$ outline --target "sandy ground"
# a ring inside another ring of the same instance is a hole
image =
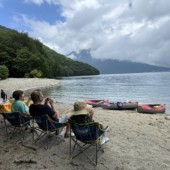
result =
[[[0,118],[0,156],[0,169],[6,170],[21,169],[39,169],[41,170],[46,169],[51,170],[55,169],[62,170],[90,170],[94,169],[101,170],[162,170],[170,170],[170,120],[165,120],[164,114],[156,114],[152,115],[148,114],[140,114],[135,111],[122,111],[104,110],[101,108],[94,108],[95,114],[94,116],[95,120],[103,124],[104,126],[109,125],[109,130],[106,134],[111,140],[103,146],[105,152],[100,152],[98,166],[94,167],[83,155],[73,161],[73,163],[70,163],[69,158],[69,138],[66,139],[62,136],[54,136],[50,138],[49,149],[45,151],[43,140],[36,144],[32,144],[32,135],[29,130],[24,132],[26,133],[24,143],[27,147],[23,146],[19,141],[19,134],[10,139],[9,140],[5,132],[2,116]],[[56,107],[61,113],[65,113],[74,107],[66,104],[56,103]],[[1,87],[1,80],[0,83],[0,88]]]
[[[0,80],[0,89],[2,89],[6,92],[9,97],[10,97],[13,91],[16,90],[24,90],[22,91],[28,90],[41,88],[57,85],[61,84],[60,83],[60,81],[55,79],[38,78],[9,78],[5,80]]]

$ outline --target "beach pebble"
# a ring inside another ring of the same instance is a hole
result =
[[[166,120],[170,120],[170,114],[169,116],[165,116],[165,118]]]

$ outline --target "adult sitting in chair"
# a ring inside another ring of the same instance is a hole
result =
[[[33,117],[38,116],[45,115],[43,114],[48,114],[49,117],[54,120],[60,123],[64,123],[68,122],[68,120],[72,115],[72,113],[70,113],[60,116],[59,112],[55,109],[54,102],[51,98],[46,98],[44,103],[43,104],[44,97],[41,91],[40,90],[36,90],[31,93],[31,98],[33,102],[33,104],[31,104],[29,109],[30,113]],[[66,136],[68,136],[69,135],[70,127],[68,123],[67,125],[65,135]]]
[[[73,161],[73,159],[80,155],[84,153],[85,156],[90,160],[92,164],[97,165],[98,159],[98,155],[99,151],[102,147],[103,144],[109,141],[109,137],[105,137],[105,133],[108,129],[108,126],[104,128],[100,123],[94,121],[93,118],[94,113],[91,106],[86,104],[84,101],[78,101],[74,103],[74,110],[71,111],[73,115],[71,116],[69,121],[70,123],[71,128],[70,133],[71,135],[71,129],[75,135],[70,137],[70,160]],[[89,152],[85,152],[92,146],[95,146],[95,152],[91,150],[90,153],[95,153],[95,160],[92,156],[94,154],[90,155]]]
[[[12,104],[11,111],[14,112],[18,112],[22,114],[29,115],[30,115],[28,106],[22,101],[24,96],[24,92],[20,90],[17,90],[13,92],[13,97],[15,100]],[[29,98],[27,102],[28,104],[29,102]]]
[[[93,118],[94,112],[91,105],[89,105],[84,101],[76,101],[74,104],[74,109],[71,111],[72,115],[88,115],[89,117],[89,121],[93,121]]]
[[[74,109],[70,112],[73,116],[71,118],[75,117],[73,118],[77,120],[73,120],[76,121],[78,123],[87,123],[94,122],[93,115],[94,117],[94,110],[93,110],[91,105],[89,105],[84,101],[76,101],[74,104]],[[105,135],[101,136],[101,144],[103,144],[109,141],[109,138],[104,136]],[[100,128],[103,129],[104,129],[103,125],[100,124]],[[78,116],[75,115],[80,115]]]

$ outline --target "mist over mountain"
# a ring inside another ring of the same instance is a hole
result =
[[[155,72],[170,71],[170,68],[158,66],[142,63],[126,61],[113,60],[109,59],[105,60],[96,59],[92,58],[90,53],[89,50],[83,50],[79,53],[73,52],[68,55],[76,56],[75,60],[89,64],[96,68],[100,71],[100,74],[108,74],[125,73],[133,73],[150,72]]]

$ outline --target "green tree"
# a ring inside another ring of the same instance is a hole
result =
[[[8,68],[4,65],[0,65],[0,79],[4,79],[8,78],[9,74],[9,72]]]
[[[36,78],[34,77],[40,78],[44,75],[43,74],[40,70],[35,69],[31,71],[29,75],[31,76],[29,77],[33,77]]]

